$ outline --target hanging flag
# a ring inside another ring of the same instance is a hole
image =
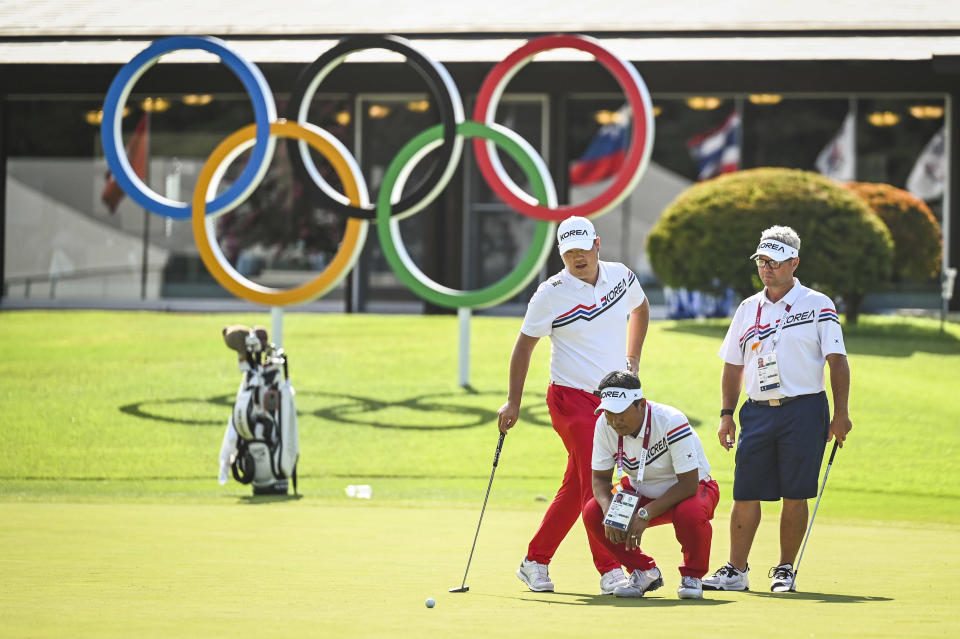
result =
[[[584,155],[572,164],[569,171],[569,181],[571,185],[585,185],[605,179],[615,175],[622,165],[629,142],[629,133],[631,122],[631,109],[626,105],[619,109],[608,124],[603,125],[591,141]]]
[[[690,153],[697,165],[698,175],[698,181],[709,179],[723,173],[736,172],[740,167],[740,155],[741,120],[739,114],[735,109],[720,126],[707,132],[689,139],[687,145]]]
[[[821,151],[814,162],[818,172],[827,177],[840,181],[851,181],[855,179],[855,129],[856,121],[855,114],[852,109],[845,117],[840,130]]]
[[[931,138],[922,151],[908,177],[906,184],[907,190],[918,197],[925,200],[933,200],[943,195],[945,180],[945,127],[942,128]]]
[[[148,143],[148,114],[144,113],[126,147],[127,156],[134,171],[141,180],[146,180]],[[101,196],[101,200],[107,207],[112,215],[125,195],[123,191],[108,169],[106,176],[106,184]]]

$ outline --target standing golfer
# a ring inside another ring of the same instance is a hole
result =
[[[584,504],[592,497],[591,460],[596,407],[600,401],[593,393],[602,377],[611,370],[623,368],[625,356],[628,369],[636,374],[649,320],[649,303],[634,274],[624,264],[599,261],[599,239],[591,222],[583,217],[570,217],[558,226],[558,248],[566,268],[541,284],[531,300],[511,356],[508,400],[499,410],[498,427],[504,433],[517,423],[524,385],[533,351],[540,338],[551,336],[551,379],[546,399],[553,426],[568,451],[567,467],[560,487],[531,543],[516,575],[534,591],[554,591],[554,585],[549,576],[548,566],[557,548],[580,515]],[[618,562],[600,543],[590,540],[594,563],[601,576],[601,592],[609,593],[627,581]]]
[[[644,593],[663,586],[662,575],[654,560],[640,549],[642,535],[648,527],[671,523],[683,554],[683,561],[679,568],[681,579],[678,596],[683,599],[702,599],[701,578],[707,573],[712,539],[711,521],[719,498],[718,484],[709,475],[710,470],[701,441],[682,412],[670,406],[649,401],[643,397],[640,380],[630,371],[616,371],[605,376],[599,385],[601,401],[596,411],[604,413],[596,420],[592,460],[592,498],[584,505],[583,516],[591,542],[603,544],[630,573],[629,583],[616,587],[613,594],[623,597],[642,597]],[[616,497],[612,496],[613,481],[628,485],[640,498],[632,518],[620,522],[625,528],[605,524],[605,517]]]
[[[761,517],[760,501],[783,501],[780,519],[780,556],[778,565],[770,570],[772,592],[794,591],[794,563],[808,519],[807,499],[815,497],[825,443],[836,437],[840,446],[853,426],[847,412],[850,377],[842,332],[834,304],[828,297],[801,284],[793,275],[799,264],[800,238],[791,227],[775,226],[765,230],[753,256],[765,288],[739,305],[718,355],[725,361],[721,380],[722,406],[718,438],[727,451],[735,444],[736,424],[732,417],[745,379],[748,398],[739,412],[741,435],[737,445],[730,532],[730,553],[728,563],[702,582],[705,589],[726,590],[747,590],[749,586],[747,560]],[[830,366],[833,407],[832,421],[825,390],[824,363]]]

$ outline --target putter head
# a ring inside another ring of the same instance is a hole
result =
[[[469,586],[460,586],[462,587],[458,587],[449,589],[450,594],[451,593],[464,593],[468,591],[469,591]]]

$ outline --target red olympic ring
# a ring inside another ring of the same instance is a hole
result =
[[[476,121],[493,125],[498,103],[509,80],[538,53],[556,48],[572,48],[589,53],[614,76],[626,96],[633,113],[631,145],[623,163],[612,184],[596,197],[582,204],[552,208],[541,206],[512,182],[500,162],[493,144],[485,140],[475,139],[473,143],[478,167],[486,182],[503,201],[522,214],[541,220],[559,222],[571,216],[593,217],[606,212],[621,202],[635,186],[646,169],[652,151],[653,129],[652,103],[644,82],[633,65],[620,59],[592,38],[583,36],[553,35],[531,40],[495,66],[486,77],[479,92],[473,116]]]

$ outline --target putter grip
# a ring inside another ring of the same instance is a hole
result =
[[[506,433],[501,433],[499,437],[498,444],[497,446],[493,463],[493,467],[495,468],[497,467],[504,440]]]
[[[828,465],[831,465],[833,463],[834,457],[838,449],[839,441],[835,440],[833,448],[830,456],[828,461]]]

